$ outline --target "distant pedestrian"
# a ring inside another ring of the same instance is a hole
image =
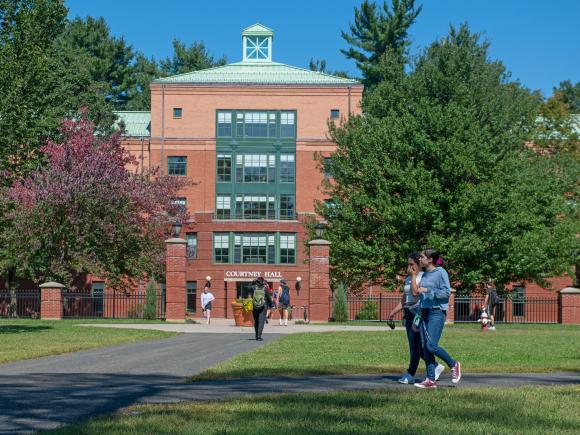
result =
[[[268,304],[265,323],[268,324],[275,306],[273,294],[273,289],[269,284],[268,282],[265,282],[265,290],[269,293],[270,293],[272,299],[272,303]]]
[[[389,319],[392,319],[399,311],[404,310],[403,319],[408,340],[410,358],[408,369],[398,380],[399,383],[406,384],[415,384],[415,376],[422,354],[422,348],[420,331],[413,328],[413,321],[420,310],[419,301],[419,297],[417,292],[423,272],[420,266],[418,253],[413,253],[408,256],[407,275],[404,282],[401,302],[393,309],[389,315]],[[437,380],[439,376],[444,370],[444,366],[438,364],[435,370],[435,377]]]
[[[255,333],[255,339],[262,342],[262,335],[266,318],[266,312],[272,301],[272,298],[270,292],[266,291],[264,278],[260,277],[252,282],[253,291],[252,302]]]
[[[461,367],[460,362],[455,360],[438,344],[442,334],[445,322],[451,290],[448,273],[442,266],[442,259],[439,253],[433,249],[428,249],[422,252],[419,259],[424,271],[418,291],[421,301],[421,313],[420,330],[423,348],[424,359],[427,367],[427,377],[423,382],[414,384],[420,388],[436,388],[436,368],[435,355],[446,362],[452,372],[452,383],[458,383],[461,378]]]
[[[281,279],[279,288],[278,289],[277,299],[277,304],[280,315],[279,325],[282,325],[282,318],[286,327],[288,324],[288,311],[290,304],[290,290],[285,280]]]
[[[483,305],[482,310],[486,310],[489,316],[490,322],[489,331],[495,331],[495,319],[498,311],[496,311],[500,301],[496,288],[491,283],[487,283],[487,290]]]
[[[206,322],[209,326],[211,318],[212,302],[215,298],[213,294],[209,290],[211,285],[208,281],[204,287],[204,290],[201,296],[201,302],[202,310],[206,319]]]

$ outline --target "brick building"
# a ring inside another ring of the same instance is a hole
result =
[[[151,112],[117,112],[126,128],[124,144],[144,167],[158,166],[168,175],[189,177],[196,184],[182,191],[175,201],[187,207],[193,221],[183,225],[181,237],[187,241],[185,308],[190,314],[200,316],[199,297],[207,277],[211,277],[212,291],[216,298],[212,312],[219,317],[231,317],[231,300],[249,295],[248,286],[256,276],[261,276],[274,285],[283,277],[289,283],[293,305],[310,305],[312,319],[327,320],[329,304],[316,310],[318,299],[328,300],[328,284],[311,275],[312,268],[317,266],[310,261],[310,252],[320,263],[329,247],[308,247],[303,222],[315,218],[314,201],[323,199],[321,184],[324,176],[314,155],[330,156],[336,147],[327,137],[329,121],[336,122],[360,111],[363,86],[357,81],[272,62],[273,31],[256,23],[242,32],[242,61],[219,67],[158,79],[151,83]],[[326,287],[326,292],[311,294],[312,287]]]

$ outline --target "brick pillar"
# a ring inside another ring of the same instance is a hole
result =
[[[165,241],[166,247],[166,320],[170,322],[184,322],[186,313],[186,240],[178,238],[173,238]]]
[[[62,290],[65,286],[59,283],[53,282],[48,282],[40,285],[41,297],[41,310],[40,317],[44,320],[59,320],[63,318],[63,307]]]
[[[450,324],[454,324],[455,312],[455,305],[454,307],[456,290],[455,289],[451,289],[451,293],[449,299],[448,310],[446,319],[446,323]]]
[[[580,324],[580,289],[578,288],[569,287],[560,290],[558,299],[559,305],[559,323],[566,324]]]
[[[308,307],[310,320],[319,321],[328,321],[329,315],[329,298],[331,294],[330,288],[329,265],[330,242],[322,239],[309,241],[309,246],[310,250],[309,255],[309,300]]]

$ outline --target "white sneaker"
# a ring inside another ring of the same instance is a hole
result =
[[[279,321],[279,325],[282,326],[282,320],[280,319]]]
[[[491,331],[495,331],[496,330],[495,326],[490,326],[489,329]]]
[[[435,369],[435,381],[437,381],[440,377],[443,372],[444,372],[445,368],[443,365],[439,364],[438,364]]]
[[[284,322],[284,326],[288,326],[288,322],[286,319]]]

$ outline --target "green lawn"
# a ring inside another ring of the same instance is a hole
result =
[[[510,389],[443,389],[435,391],[421,391],[411,388],[403,391],[337,392],[325,394],[306,394],[278,395],[256,398],[243,398],[221,401],[128,407],[122,414],[101,417],[56,431],[57,434],[135,434],[154,433],[189,434],[226,433],[256,434],[272,433],[297,434],[360,433],[423,434],[549,434],[577,434],[580,426],[580,387],[526,387]]]
[[[333,374],[403,372],[408,364],[408,346],[404,331],[369,332],[365,331],[305,333],[290,335],[255,350],[241,354],[206,371],[192,379],[213,379],[255,376],[320,374]],[[456,358],[461,361],[465,372],[527,372],[580,371],[580,327],[569,325],[500,325],[495,332],[482,333],[477,325],[446,326],[440,343]],[[421,362],[420,371],[425,366]]]
[[[144,340],[165,338],[177,334],[158,331],[83,327],[78,324],[98,323],[102,321],[88,320],[72,320],[50,321],[19,319],[18,320],[2,319],[0,323],[0,363],[15,361],[71,352],[98,347],[107,346]],[[104,321],[103,323],[119,322],[115,321]]]

